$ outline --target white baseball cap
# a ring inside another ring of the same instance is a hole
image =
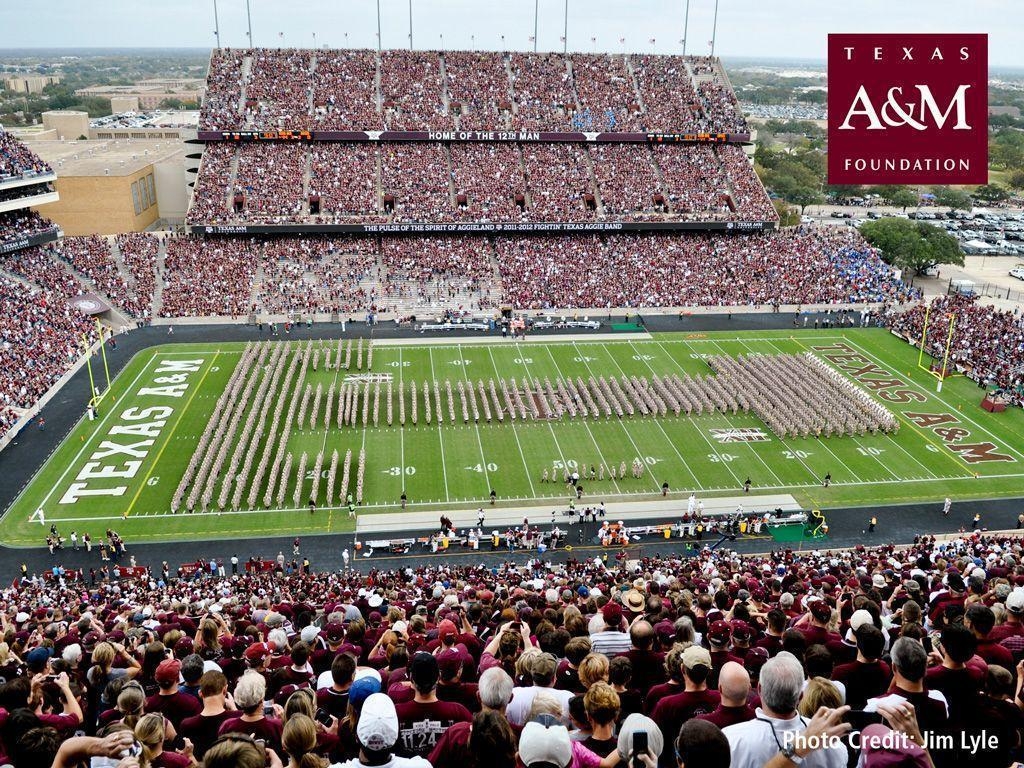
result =
[[[563,768],[569,765],[573,757],[571,744],[567,728],[563,725],[552,725],[546,726],[537,722],[531,722],[526,724],[520,737],[519,748],[519,757],[526,767],[542,763]],[[363,720],[360,716],[360,726]]]
[[[397,741],[399,733],[399,724],[394,702],[385,694],[376,693],[370,695],[364,702],[357,727],[356,734],[361,745],[371,751],[381,752],[390,749]]]

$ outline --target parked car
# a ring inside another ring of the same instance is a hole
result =
[[[1009,271],[1009,275],[1018,279],[1024,280],[1024,264],[1018,264]]]

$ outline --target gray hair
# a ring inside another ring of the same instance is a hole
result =
[[[677,642],[693,643],[695,638],[695,629],[691,617],[687,616],[681,616],[674,622],[674,628]]]
[[[62,657],[64,661],[71,665],[77,664],[81,659],[83,655],[81,645],[74,643],[66,646],[62,654]]]
[[[900,637],[891,647],[891,659],[893,667],[906,679],[913,682],[917,682],[923,678],[927,665],[927,653],[921,642],[909,637]]]
[[[785,715],[795,711],[801,698],[804,679],[804,670],[799,660],[791,653],[783,651],[765,663],[761,670],[759,686],[762,701],[766,708],[778,714]]]
[[[233,697],[238,709],[249,710],[261,705],[265,699],[266,689],[266,682],[264,676],[252,669],[244,673],[236,685]]]
[[[478,693],[482,705],[493,710],[500,710],[507,706],[512,697],[514,684],[512,679],[505,670],[500,667],[491,667],[482,673],[478,682]]]
[[[787,607],[792,606],[795,600],[794,596],[790,593],[787,592],[780,595],[780,601],[779,599],[780,606]]]

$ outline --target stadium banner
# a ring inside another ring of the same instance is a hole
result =
[[[421,131],[325,131],[289,130],[265,131],[252,130],[248,131],[197,131],[198,141],[311,141],[366,142],[374,141],[397,142],[437,141],[454,142],[564,142],[585,143],[590,142],[623,143],[750,143],[750,133],[713,133],[631,132],[553,132],[522,130],[469,130],[465,131],[447,130]]]
[[[775,223],[763,221],[731,222],[680,221],[676,222],[548,222],[526,223],[477,223],[471,222],[427,223],[341,224],[224,225],[191,225],[192,234],[226,235],[328,233],[401,235],[408,234],[557,234],[639,232],[657,231],[674,232],[682,231],[740,233],[768,231],[775,228]]]
[[[0,254],[5,254],[55,241],[59,238],[60,234],[59,229],[55,228],[44,232],[35,234],[4,243],[0,243]]]
[[[99,296],[94,293],[86,293],[69,299],[69,304],[74,308],[85,315],[92,316],[99,315],[111,310],[111,306]]]

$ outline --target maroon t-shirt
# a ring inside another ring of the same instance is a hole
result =
[[[657,685],[651,688],[644,701],[644,713],[649,714],[661,700],[669,696],[676,695],[684,690],[684,685],[671,680],[663,684]]]
[[[395,751],[399,756],[406,757],[420,756],[426,758],[450,726],[458,722],[471,722],[473,716],[465,707],[457,703],[440,701],[428,703],[418,703],[413,701],[396,704],[399,726],[399,737]]]
[[[731,725],[746,722],[755,718],[755,709],[749,705],[745,705],[737,707],[727,707],[720,704],[712,712],[696,715],[695,719],[708,721],[722,729]]]
[[[227,720],[239,717],[241,713],[237,711],[230,711],[226,710],[220,714],[205,716],[201,714],[185,718],[178,729],[180,736],[190,739],[194,746],[194,753],[197,760],[201,760],[206,751],[214,742],[218,736],[221,725]]]
[[[336,717],[340,720],[346,716],[348,703],[348,691],[338,692],[330,688],[318,689],[316,694],[317,702],[317,706],[325,710]]]
[[[882,661],[868,663],[854,662],[840,665],[834,669],[832,679],[843,683],[846,688],[846,703],[856,710],[862,710],[868,699],[883,695],[888,688],[892,680],[892,673],[889,665]]]
[[[162,713],[174,726],[176,731],[184,719],[197,714],[202,711],[202,704],[196,697],[176,690],[173,694],[166,696],[158,694],[151,696],[146,700],[145,709],[147,713]]]
[[[437,686],[436,693],[437,697],[442,701],[458,703],[462,705],[473,714],[480,710],[480,703],[477,695],[478,685],[470,683],[459,683],[461,684],[449,685],[442,684]]]
[[[281,721],[275,718],[264,717],[256,721],[246,721],[239,717],[224,720],[217,735],[222,735],[230,733],[238,733],[247,734],[256,739],[261,739],[265,741],[266,745],[280,754],[283,726]]]
[[[710,713],[717,708],[720,703],[720,692],[712,690],[684,692],[665,698],[658,702],[653,711],[651,717],[665,735],[672,734],[678,734],[681,726],[688,720],[698,715]],[[659,760],[659,764],[667,766],[674,763],[674,756],[671,750],[663,750],[663,760]]]

